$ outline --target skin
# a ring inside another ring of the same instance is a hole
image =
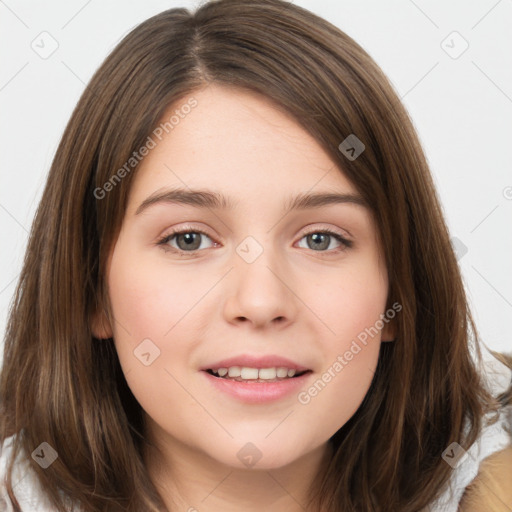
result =
[[[312,369],[304,389],[310,387],[349,347],[358,334],[374,324],[386,310],[388,280],[371,211],[364,206],[346,203],[287,213],[283,203],[298,193],[317,192],[358,193],[321,147],[300,125],[261,96],[242,90],[213,85],[192,94],[199,104],[142,160],[133,183],[122,228],[111,253],[107,273],[109,297],[115,322],[111,325],[103,318],[95,317],[93,330],[98,337],[112,337],[128,384],[147,415],[146,437],[156,447],[144,453],[150,474],[170,510],[211,511],[304,511],[307,487],[330,455],[328,439],[353,416],[369,389],[378,358],[381,341],[393,340],[393,322],[389,323],[307,404],[299,403],[297,393],[267,404],[246,404],[215,390],[199,370],[200,366],[239,354],[278,354]],[[232,211],[169,203],[156,203],[137,215],[137,207],[155,191],[180,186],[212,189],[239,201]],[[182,235],[167,243],[167,251],[157,242],[174,227],[206,230],[195,257],[177,247],[186,247]],[[249,264],[235,250],[248,235],[256,239],[264,252]],[[148,337],[161,353],[148,367],[133,355],[138,345]],[[349,249],[332,237],[325,243],[311,241],[307,233],[321,233],[328,227],[354,243]],[[261,459],[252,467],[245,466],[236,453],[250,441],[261,453]],[[167,119],[189,96],[168,108]]]

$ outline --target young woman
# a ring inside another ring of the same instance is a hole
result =
[[[512,502],[507,485],[512,465],[507,408],[511,404],[510,388],[495,397],[481,358],[478,337],[427,163],[407,113],[385,76],[362,48],[340,30],[303,9],[280,0],[223,0],[206,4],[193,14],[176,8],[147,20],[126,36],[98,70],[77,105],[58,148],[34,223],[7,330],[0,386],[1,496],[5,510],[162,511],[333,511],[505,510]],[[502,364],[502,375],[510,384],[510,370]]]

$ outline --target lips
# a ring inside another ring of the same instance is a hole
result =
[[[213,386],[216,391],[241,403],[252,404],[261,404],[284,399],[291,396],[307,383],[313,373],[312,369],[305,365],[288,358],[276,355],[255,355],[245,354],[225,359],[214,361],[203,366],[200,372],[208,385]]]
[[[256,405],[260,405],[281,400],[292,400],[301,389],[307,386],[308,382],[312,379],[312,371],[308,370],[301,374],[296,375],[291,378],[284,378],[271,381],[252,380],[241,381],[233,379],[228,379],[213,375],[209,369],[199,372],[201,377],[208,386],[212,386],[217,396],[218,393],[240,404]],[[230,360],[222,361],[224,364]]]
[[[295,369],[297,374],[311,369],[290,359],[276,355],[254,356],[256,355],[240,355],[206,364],[199,369],[203,371],[214,370],[221,368],[239,367],[260,368],[265,368],[282,367],[290,369]]]

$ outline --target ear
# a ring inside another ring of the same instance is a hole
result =
[[[386,322],[381,332],[381,341],[384,342],[394,342],[396,339],[396,324],[394,319],[390,319],[387,323]]]
[[[108,319],[104,311],[105,310],[101,310],[94,312],[91,318],[91,330],[95,338],[100,339],[108,339],[113,337],[112,328]]]

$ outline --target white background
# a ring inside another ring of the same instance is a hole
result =
[[[388,76],[412,117],[424,148],[439,192],[452,237],[457,237],[467,249],[459,262],[479,331],[485,343],[492,349],[512,352],[509,320],[512,315],[512,151],[512,0],[452,1],[396,0],[381,2],[374,0],[294,0],[297,4],[319,14],[354,38],[377,62]],[[55,150],[72,110],[93,73],[121,38],[135,26],[152,15],[173,7],[195,8],[197,1],[112,1],[86,0],[45,2],[2,0],[0,4],[0,41],[3,49],[0,68],[0,143],[1,165],[0,208],[1,251],[0,258],[0,349],[2,343],[9,306],[19,274],[31,224]],[[46,31],[58,44],[57,50],[44,60],[30,46],[42,45],[41,38],[46,37],[46,48],[50,47],[50,36],[39,36]],[[464,47],[455,30],[470,46],[457,58],[452,58],[444,49],[455,55]]]

